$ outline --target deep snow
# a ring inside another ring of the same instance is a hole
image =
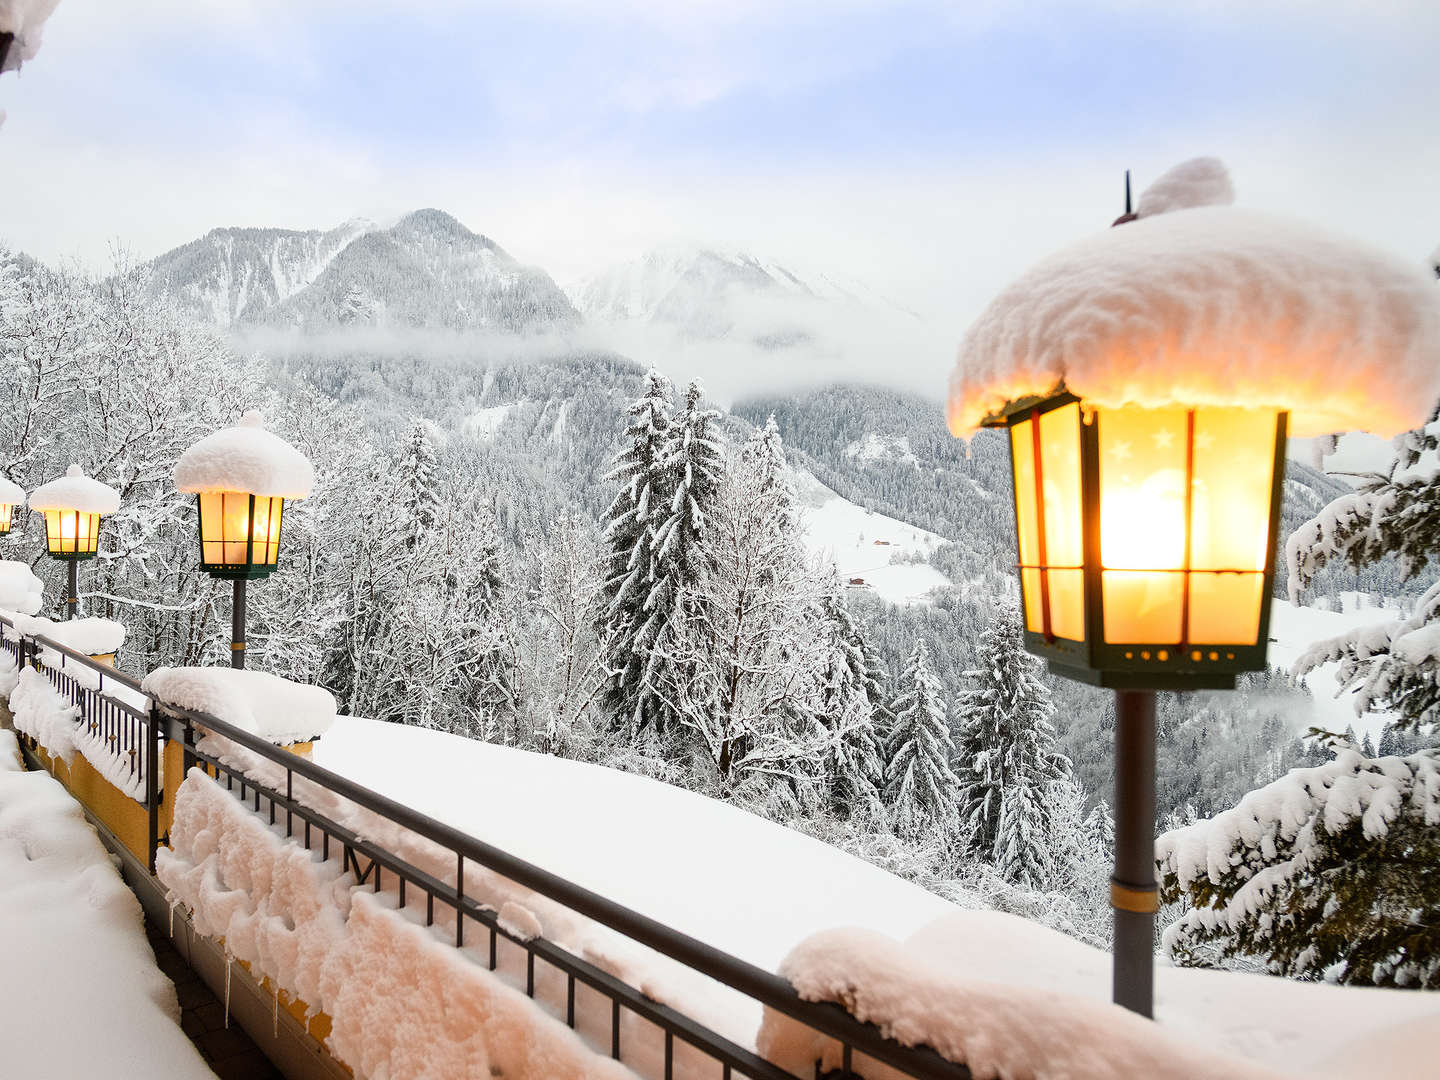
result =
[[[49,774],[20,771],[15,734],[0,729],[0,1031],[5,1035],[0,1074],[20,1080],[93,1080],[98,1077],[163,1077],[167,1080],[215,1080],[181,1027],[174,987],[159,970],[145,936],[140,905],[126,887],[76,801]]]

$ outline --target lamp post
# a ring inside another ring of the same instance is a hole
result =
[[[1025,642],[1030,652],[1047,659],[1053,674],[1116,690],[1115,861],[1110,892],[1115,915],[1114,1000],[1136,1012],[1152,1015],[1153,939],[1157,892],[1154,874],[1155,770],[1155,690],[1234,688],[1236,674],[1264,669],[1288,418],[1286,411],[1237,407],[1092,407],[1064,389],[1049,396],[1012,402],[985,423],[1009,429]]]
[[[25,492],[20,487],[4,477],[0,475],[0,535],[8,534],[12,529],[16,513],[25,503],[26,499]]]
[[[217,579],[233,581],[231,663],[236,669],[245,667],[247,582],[265,577],[278,568],[285,500],[307,498],[313,486],[313,469],[303,454],[279,437],[264,429],[260,413],[247,411],[238,425],[215,432],[192,445],[180,458],[173,472],[177,491],[196,494],[200,547],[200,568]]]
[[[78,614],[78,562],[96,557],[101,518],[119,510],[120,496],[117,491],[85,475],[79,464],[72,464],[64,476],[39,487],[28,498],[30,510],[44,514],[48,554],[66,562],[68,567],[67,620]]]
[[[1176,166],[1148,189],[1111,228],[1046,257],[1002,291],[967,332],[951,384],[948,421],[958,437],[985,425],[1005,429],[1012,463],[1019,575],[1027,650],[1047,660],[1053,673],[1116,691],[1116,856],[1110,894],[1115,914],[1114,999],[1139,1013],[1151,1015],[1154,918],[1155,691],[1233,687],[1236,675],[1265,667],[1287,437],[1361,429],[1384,435],[1419,427],[1440,390],[1440,313],[1428,278],[1398,260],[1296,222],[1236,209],[1230,177],[1219,160],[1205,157]]]

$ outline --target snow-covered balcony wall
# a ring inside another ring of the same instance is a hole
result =
[[[33,757],[73,793],[115,838],[139,859],[150,861],[155,822],[147,791],[149,762],[157,759],[149,746],[148,702],[135,681],[111,669],[110,662],[125,640],[125,627],[111,619],[87,618],[62,622],[0,611],[5,649],[0,655],[0,693],[7,697],[10,720],[17,732],[26,738]]]

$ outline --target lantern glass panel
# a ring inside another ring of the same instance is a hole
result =
[[[1085,638],[1080,410],[1074,401],[1012,426],[1011,433],[1023,596],[1027,630],[1077,641]]]
[[[1100,411],[1098,437],[1101,522],[1100,530],[1105,640],[1113,644],[1145,643],[1256,644],[1270,534],[1271,489],[1277,430],[1275,413],[1241,408],[1159,409],[1126,408]]]
[[[202,564],[207,567],[233,568],[239,570],[254,567],[276,567],[278,559],[283,500],[279,497],[252,496],[247,493],[227,492],[204,492],[199,495],[199,509]]]
[[[47,547],[50,554],[57,556],[82,556],[95,554],[98,542],[100,515],[72,510],[52,510],[44,510],[47,536]]]
[[[5,534],[11,531],[15,506],[11,504],[0,503],[0,534]]]

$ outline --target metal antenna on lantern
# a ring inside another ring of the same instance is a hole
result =
[[[1125,212],[1112,223],[1112,227],[1136,220],[1138,216],[1132,209],[1131,180],[1131,172],[1127,169],[1125,173]]]

